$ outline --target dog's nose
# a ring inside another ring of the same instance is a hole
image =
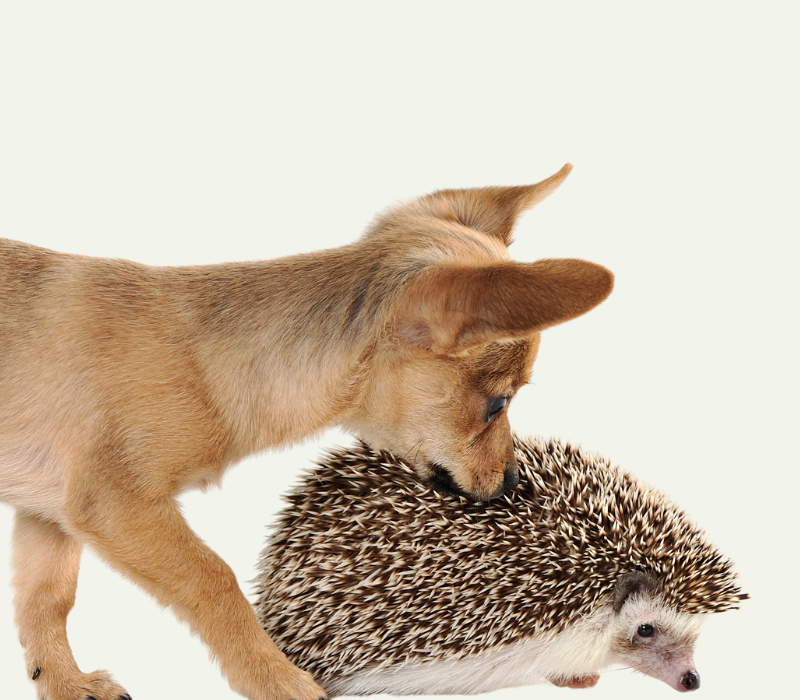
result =
[[[519,483],[519,471],[517,465],[513,464],[514,465],[507,466],[504,472],[503,489],[503,493],[513,490]]]
[[[685,673],[680,682],[682,687],[687,691],[694,691],[700,687],[700,678],[696,670],[693,669]]]

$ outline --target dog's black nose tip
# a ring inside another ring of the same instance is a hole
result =
[[[682,677],[680,682],[683,688],[688,691],[694,691],[700,687],[700,678],[698,673],[694,670],[690,670]]]
[[[503,489],[504,493],[514,489],[519,483],[519,472],[518,467],[515,466],[506,468],[504,472]]]

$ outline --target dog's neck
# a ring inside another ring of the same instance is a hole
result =
[[[231,461],[260,450],[288,445],[340,423],[357,407],[369,373],[369,360],[385,319],[381,307],[392,303],[393,295],[375,287],[397,290],[397,280],[387,280],[380,256],[365,254],[363,247],[356,244],[336,249],[268,261],[201,268],[185,280],[189,302],[193,305],[197,322],[212,333],[198,334],[197,354],[207,382],[213,386],[213,394],[222,398],[217,409],[231,431]]]

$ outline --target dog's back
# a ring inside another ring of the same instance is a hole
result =
[[[421,479],[440,489],[479,499],[491,498],[515,486],[518,478],[506,407],[530,375],[542,329],[585,313],[609,295],[613,278],[605,268],[580,260],[511,261],[507,250],[516,216],[554,190],[569,172],[569,167],[533,186],[441,191],[393,208],[377,218],[362,238],[349,246],[276,260],[182,268],[163,268],[55,253],[9,241],[0,241],[0,499],[17,508],[14,554],[17,621],[29,671],[43,696],[66,700],[90,695],[98,700],[126,698],[124,691],[105,673],[81,674],[75,666],[66,637],[66,616],[73,604],[81,547],[89,542],[104,560],[184,617],[207,644],[235,690],[250,698],[316,700],[323,691],[284,657],[259,626],[230,569],[189,530],[174,499],[184,489],[217,481],[229,466],[252,452],[290,444],[339,424],[372,444],[406,456]]]

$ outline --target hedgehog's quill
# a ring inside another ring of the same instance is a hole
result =
[[[556,441],[515,439],[521,484],[512,492],[490,503],[471,503],[457,496],[442,495],[420,484],[413,470],[394,456],[362,446],[330,455],[293,490],[260,563],[257,613],[261,623],[290,659],[312,674],[331,696],[369,694],[470,694],[543,681],[575,687],[594,686],[602,669],[619,662],[662,680],[679,691],[694,690],[701,683],[691,653],[705,614],[735,608],[745,597],[736,584],[731,562],[723,557],[686,515],[661,494],[600,458]]]

